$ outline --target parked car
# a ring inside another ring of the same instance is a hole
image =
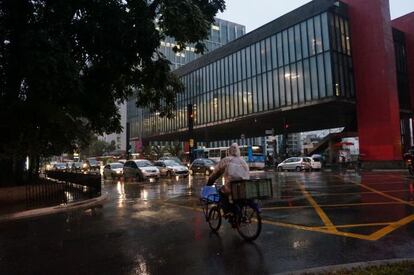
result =
[[[53,165],[53,170],[58,171],[66,171],[68,168],[67,164],[62,162],[63,163],[57,163]]]
[[[161,177],[162,176],[182,176],[187,177],[189,173],[189,171],[187,167],[178,163],[177,162],[173,160],[168,159],[166,160],[160,160],[155,162],[154,165],[159,169]]]
[[[293,157],[285,160],[278,165],[277,168],[278,171],[284,171],[288,170],[295,171],[301,171],[306,170],[304,171],[309,171],[312,169],[311,165],[311,161],[306,157]]]
[[[111,179],[115,178],[119,178],[123,176],[123,170],[124,164],[120,163],[112,163],[105,165],[105,166],[103,170],[103,178],[105,179],[109,178]]]
[[[320,158],[316,157],[308,157],[307,159],[310,161],[312,170],[320,170],[322,167],[322,163]]]
[[[194,160],[189,169],[191,174],[195,174],[200,173],[207,175],[209,175],[214,171],[216,163],[212,160],[204,158],[202,158]]]
[[[139,159],[141,160],[133,160],[127,161],[124,165],[123,169],[125,179],[132,178],[134,178],[140,181],[150,178],[154,178],[158,179],[160,176],[160,172],[158,168],[153,165],[150,161],[143,159]]]

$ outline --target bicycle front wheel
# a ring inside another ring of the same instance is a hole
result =
[[[237,224],[237,230],[240,235],[244,239],[248,241],[252,241],[256,239],[260,235],[262,224],[261,216],[258,210],[250,205],[246,204],[241,208],[241,212]]]
[[[210,209],[208,217],[208,221],[210,229],[214,232],[216,232],[220,229],[221,223],[221,213],[219,207],[215,206]]]

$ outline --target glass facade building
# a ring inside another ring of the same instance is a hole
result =
[[[353,100],[355,96],[350,33],[346,9],[346,5],[325,5],[317,12],[309,7],[315,3],[311,3],[299,9],[295,13],[305,15],[290,21],[286,17],[282,17],[203,57],[199,60],[176,70],[186,87],[185,92],[177,96],[177,108],[174,119],[160,118],[157,114],[142,110],[131,125],[131,137],[150,138],[188,130],[187,106],[192,104],[194,115],[194,129],[208,127],[247,117],[269,112],[282,111],[287,108],[299,108],[320,102],[327,99],[338,99]],[[306,10],[313,10],[309,14]]]
[[[224,20],[216,18],[215,23],[211,26],[210,33],[208,39],[204,41],[208,53],[244,35],[245,33],[245,26]],[[176,42],[174,38],[170,37],[166,37],[165,41],[161,41],[160,50],[164,55],[172,64],[170,69],[174,70],[200,57],[201,55],[194,52],[195,50],[194,45],[188,45],[185,50],[179,53],[175,53],[172,48],[176,46]]]
[[[207,48],[207,53],[213,51],[235,39],[239,38],[245,34],[245,26],[239,24],[216,18],[215,23],[211,26],[209,38],[204,41]],[[135,100],[133,97],[127,101],[127,120],[130,125],[130,137],[133,139],[139,139],[143,137],[143,129],[151,128],[150,132],[158,132],[158,123],[151,125],[151,121],[149,119],[150,114],[148,110],[136,107]],[[175,53],[173,50],[176,42],[173,38],[168,37],[163,41],[161,41],[160,50],[171,63],[171,69],[174,70],[200,57],[201,55],[195,53],[194,45],[188,45],[185,50],[179,53]]]

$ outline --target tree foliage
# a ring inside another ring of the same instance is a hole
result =
[[[83,148],[80,149],[80,154],[82,158],[84,158],[100,156],[111,153],[112,152],[116,150],[115,142],[113,141],[110,143],[107,142],[99,139],[95,136],[93,136],[90,141],[88,145],[87,145]]]
[[[175,95],[183,90],[183,85],[170,70],[169,63],[158,49],[161,40],[167,35],[177,38],[177,51],[184,49],[187,43],[195,43],[198,52],[203,52],[205,46],[200,42],[205,38],[217,12],[225,7],[222,0],[31,0],[0,0],[0,161],[7,162],[12,166],[26,156],[45,156],[71,150],[88,141],[92,133],[100,134],[121,131],[120,118],[116,105],[130,97],[137,97],[137,106],[146,106],[169,117],[175,107]]]

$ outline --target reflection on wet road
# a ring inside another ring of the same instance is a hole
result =
[[[251,177],[272,177],[274,196],[271,200],[262,202],[264,225],[262,234],[255,243],[246,243],[225,223],[218,235],[211,234],[199,207],[198,194],[206,181],[205,177],[172,178],[143,183],[116,181],[105,181],[102,190],[110,195],[110,200],[101,207],[21,221],[0,224],[0,270],[6,274],[18,273],[111,274],[269,274],[312,267],[362,261],[414,256],[414,212],[414,181],[405,175],[396,173],[337,174],[333,173],[274,173],[254,172]]]

